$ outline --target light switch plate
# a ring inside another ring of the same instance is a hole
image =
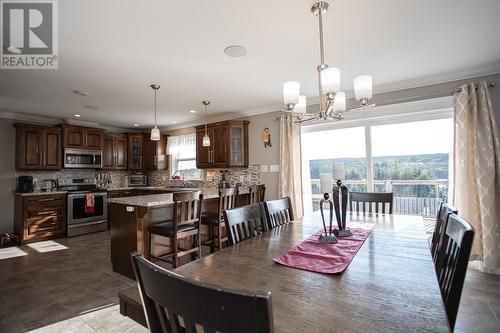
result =
[[[129,212],[134,212],[135,210],[136,209],[132,206],[126,206],[126,211]]]
[[[270,172],[279,172],[279,165],[270,165]]]
[[[261,165],[261,172],[268,172],[268,165]]]

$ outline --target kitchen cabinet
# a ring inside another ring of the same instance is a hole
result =
[[[145,134],[143,145],[143,170],[167,170],[169,166],[169,160],[167,157],[166,149],[167,145],[167,136],[162,135],[160,141],[151,141],[149,134]]]
[[[143,151],[144,133],[128,133],[127,136],[128,143],[127,158],[127,162],[128,170],[143,170]]]
[[[247,167],[249,158],[248,155],[248,121],[228,121],[217,123],[207,125],[207,134],[210,138],[211,145],[207,147],[202,146],[202,140],[205,134],[205,125],[196,127],[196,147],[197,157],[196,155],[197,168],[201,169],[212,168],[243,167]]]
[[[103,141],[103,168],[107,170],[125,170],[127,167],[127,136],[120,134],[105,134]]]
[[[59,128],[17,123],[14,125],[16,129],[16,170],[57,170],[61,169],[61,131]]]
[[[64,237],[66,234],[66,194],[21,195],[16,193],[14,205],[14,230],[19,235],[21,244],[58,237]]]
[[[61,125],[63,130],[63,144],[64,148],[92,149],[99,150],[103,149],[103,144],[104,130],[96,128],[90,128],[78,126],[68,125]]]

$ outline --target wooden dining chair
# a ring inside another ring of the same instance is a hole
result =
[[[210,332],[270,333],[274,331],[271,292],[254,292],[228,289],[192,280],[156,265],[144,258],[141,253],[135,251],[132,255],[133,267],[138,284],[149,330],[154,333],[178,333],[182,332],[192,333],[201,331]]]
[[[179,258],[188,255],[197,255],[198,258],[201,258],[200,230],[200,215],[203,196],[200,191],[194,191],[192,192],[179,192],[173,194],[173,220],[149,226],[149,243],[151,247],[151,235],[159,235],[170,239],[170,252],[157,256],[150,255],[152,258],[164,261],[170,263],[177,268],[180,264]],[[190,244],[191,242],[191,248],[183,248]],[[182,241],[182,248],[180,243],[181,239]]]
[[[275,200],[267,201],[263,203],[264,209],[266,214],[266,218],[269,228],[272,229],[281,225],[286,224],[294,220],[294,216],[290,198],[286,197]]]
[[[202,214],[202,224],[207,225],[209,232],[209,239],[201,244],[210,246],[212,254],[214,252],[216,245],[220,252],[222,248],[223,243],[228,241],[227,232],[225,232],[225,226],[223,212],[225,210],[235,208],[237,202],[238,192],[238,188],[226,188],[222,189],[219,189],[219,199],[218,212],[214,213]]]
[[[439,244],[442,240],[446,229],[449,214],[458,214],[458,210],[447,203],[442,202],[440,206],[439,210],[437,214],[436,221],[431,243],[431,254],[435,265],[437,262]]]
[[[266,187],[265,189],[265,184],[255,184],[249,186],[249,190],[250,204],[256,204],[264,201],[265,199],[265,193]]]
[[[474,229],[467,221],[455,214],[450,214],[442,241],[439,245],[439,251],[438,262],[436,266],[436,272],[447,314],[449,323],[452,331],[454,327],[459,307],[460,300],[467,269],[474,236]]]
[[[350,209],[351,212],[357,211],[355,212],[372,213],[373,209],[372,206],[375,205],[375,213],[379,213],[379,204],[381,204],[381,213],[384,214],[386,213],[386,204],[388,204],[389,208],[387,212],[388,214],[392,214],[393,210],[393,193],[365,192],[349,192]],[[367,212],[366,206],[368,206],[368,210]]]
[[[224,210],[224,220],[229,238],[229,244],[233,245],[268,230],[268,225],[266,221],[264,210],[261,204],[254,204],[229,210]]]

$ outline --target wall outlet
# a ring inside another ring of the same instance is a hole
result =
[[[166,182],[167,180],[167,176],[163,175],[161,178],[162,182]]]
[[[279,165],[270,165],[270,172],[279,172]]]
[[[208,175],[206,177],[207,182],[208,181],[213,181],[213,177]]]
[[[261,165],[261,172],[268,172],[268,165]]]

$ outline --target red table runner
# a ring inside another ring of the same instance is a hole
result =
[[[357,252],[371,232],[373,225],[366,227],[363,225],[364,228],[350,228],[353,235],[349,237],[338,238],[338,243],[334,244],[322,243],[319,242],[319,237],[323,230],[319,231],[301,243],[280,256],[275,258],[274,261],[280,264],[291,267],[320,273],[337,274],[343,272],[348,266]]]

